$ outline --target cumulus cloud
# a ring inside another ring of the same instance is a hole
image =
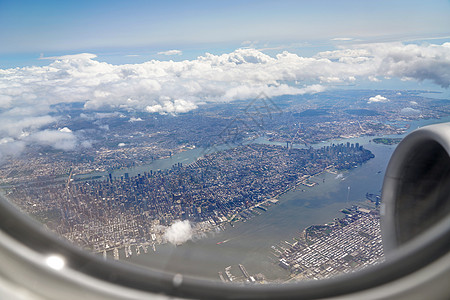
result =
[[[32,116],[20,114],[16,114],[12,115],[7,112],[3,113],[0,113],[0,120],[1,118],[0,127],[0,134],[3,136],[7,136],[16,138],[33,131],[44,126],[52,123],[56,121],[56,118],[48,115],[36,116]]]
[[[399,42],[394,44],[373,46],[372,50],[381,60],[379,64],[378,73],[390,77],[398,77],[405,80],[430,80],[437,84],[447,89],[450,85],[450,53],[450,43],[445,43],[441,45],[418,45],[414,44],[404,45]]]
[[[189,240],[192,239],[193,235],[193,231],[190,222],[187,220],[183,221],[177,221],[167,228],[164,234],[164,238],[169,242],[175,245],[179,245],[184,243]]]
[[[383,103],[385,102],[389,102],[389,98],[388,100],[386,97],[379,95],[375,95],[377,96],[371,97],[369,98],[368,103],[375,103],[379,102]]]
[[[25,148],[29,143],[53,147],[55,149],[67,151],[75,149],[79,142],[75,134],[67,127],[59,128],[58,130],[40,129],[49,126],[57,121],[58,117],[49,115],[50,108],[44,105],[35,107],[28,105],[25,107],[18,106],[7,110],[0,110],[0,160],[7,156],[13,156],[20,155]]]
[[[156,54],[169,56],[176,55],[182,55],[182,51],[180,50],[169,50],[165,51],[159,52]]]
[[[62,128],[58,129],[60,132],[70,133],[73,131],[67,127]]]
[[[64,149],[70,149],[76,143],[76,132],[39,133],[57,121],[58,117],[52,109],[55,104],[77,102],[84,103],[83,117],[94,119],[116,116],[125,117],[116,110],[166,114],[184,113],[195,109],[203,103],[251,99],[263,92],[268,96],[311,94],[323,91],[331,84],[352,84],[360,80],[380,81],[386,78],[399,78],[403,80],[428,80],[445,88],[450,86],[450,42],[441,45],[421,44],[384,43],[380,44],[360,44],[318,53],[311,57],[304,57],[285,51],[272,56],[252,48],[238,49],[232,52],[219,55],[207,53],[193,60],[173,61],[153,60],[138,64],[114,65],[99,61],[95,54],[86,53],[54,57],[41,57],[52,61],[47,65],[0,70],[0,139],[7,138],[9,145],[20,147],[26,142],[25,136],[34,136],[35,142],[58,146],[51,139],[64,137]],[[369,102],[382,102],[384,97],[378,95],[369,99]],[[109,113],[90,113],[89,110],[108,109]],[[180,50],[168,50],[164,54],[177,55]],[[105,125],[98,123],[103,129],[108,130]]]
[[[166,99],[160,103],[154,105],[150,105],[145,108],[145,112],[146,111],[150,113],[154,113],[157,112],[162,114],[167,113],[182,113],[190,111],[197,108],[197,105],[189,101],[188,101],[181,99],[172,100],[168,99]]]
[[[321,52],[313,57],[304,57],[285,51],[274,56],[270,56],[255,49],[238,49],[230,53],[215,55],[207,53],[193,60],[186,60],[177,62],[153,60],[139,64],[114,65],[97,61],[94,54],[85,54],[55,57],[55,61],[44,67],[30,67],[0,70],[0,108],[9,109],[18,105],[47,106],[61,102],[85,102],[85,109],[116,108],[161,113],[180,113],[196,109],[200,103],[249,98],[264,92],[271,96],[290,94],[312,93],[323,90],[328,84],[343,83],[352,83],[360,79],[376,81],[386,77],[398,77],[402,79],[431,80],[444,87],[449,86],[450,48],[449,43],[441,45],[421,45],[383,44],[360,45],[352,48]],[[287,82],[309,83],[304,86],[292,86]]]
[[[138,117],[139,118],[133,117],[131,117],[128,122],[132,122],[131,123],[135,122],[139,122],[143,121],[143,119]]]
[[[19,107],[21,106],[8,109],[0,109],[0,160],[7,156],[13,156],[20,155],[23,150],[25,149],[26,145],[32,142],[48,145],[49,144],[38,139],[33,141],[30,136],[44,126],[54,123],[57,119],[56,117],[45,114],[49,111],[44,107],[38,107],[34,108],[29,106],[25,107]]]
[[[390,43],[378,43],[376,44],[359,45],[348,49],[341,49],[334,51],[328,51],[319,53],[316,57],[321,58],[327,58],[339,62],[345,62],[347,70],[351,70],[355,74],[363,77],[367,76],[391,78],[396,77],[405,80],[416,80],[420,81],[429,80],[444,88],[450,87],[450,74],[448,71],[450,68],[450,43],[445,43],[441,45],[429,44],[418,45],[416,44]],[[359,65],[359,70],[352,69]],[[336,67],[343,67],[336,64]]]

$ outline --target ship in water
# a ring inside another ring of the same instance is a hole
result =
[[[225,243],[229,241],[229,239],[215,243],[218,245]]]

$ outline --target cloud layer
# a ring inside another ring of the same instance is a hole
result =
[[[447,89],[450,85],[450,43],[439,45],[428,44],[424,45],[393,43],[360,45],[332,51],[321,52],[312,57],[303,57],[285,51],[272,57],[255,49],[247,48],[220,55],[206,54],[194,60],[174,61],[153,60],[139,64],[114,65],[98,61],[95,55],[87,53],[67,56],[43,58],[53,60],[49,65],[41,67],[29,67],[0,70],[0,153],[7,153],[13,143],[22,148],[25,143],[34,142],[66,150],[74,149],[78,144],[75,132],[49,130],[47,126],[54,123],[58,117],[51,113],[51,105],[59,103],[82,102],[86,110],[105,108],[154,113],[183,113],[196,109],[202,103],[254,98],[263,92],[268,96],[293,95],[322,92],[328,85],[352,83],[362,80],[378,81],[394,77],[404,80],[428,80]],[[383,100],[377,96],[368,100],[373,102]],[[176,50],[162,54],[179,54]]]

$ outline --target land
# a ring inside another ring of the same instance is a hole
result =
[[[401,142],[402,138],[375,138],[372,140],[374,143],[388,145],[393,145],[397,144]]]
[[[52,106],[56,121],[44,129],[70,128],[79,141],[88,143],[71,151],[56,150],[48,146],[38,145],[27,146],[22,154],[4,157],[0,166],[0,185],[2,192],[24,211],[42,222],[48,227],[76,244],[96,252],[111,252],[117,259],[120,248],[128,256],[134,247],[136,253],[165,242],[165,230],[178,220],[190,220],[194,233],[204,233],[267,212],[276,201],[278,195],[302,185],[310,187],[315,185],[309,178],[325,170],[351,169],[372,158],[371,152],[357,144],[331,144],[320,149],[315,144],[325,141],[365,136],[376,137],[403,135],[414,120],[443,118],[450,115],[450,101],[428,98],[422,95],[422,91],[375,91],[371,90],[343,91],[326,92],[313,95],[282,96],[269,99],[263,95],[253,100],[206,104],[193,111],[177,115],[164,115],[122,110],[86,110],[82,103]],[[347,215],[361,216],[344,227],[337,223],[331,227],[319,225],[307,230],[304,241],[282,251],[286,266],[295,276],[313,278],[325,277],[334,272],[334,261],[320,258],[331,267],[316,270],[314,259],[308,265],[301,265],[295,255],[315,251],[321,255],[327,251],[341,254],[340,250],[328,248],[320,238],[331,237],[337,232],[366,221],[372,224],[372,216],[353,212]],[[120,179],[109,175],[115,170],[147,165],[155,161],[191,149],[203,149],[198,160],[186,165],[179,163],[166,170],[150,171],[133,176],[126,173]],[[363,266],[367,261],[356,252],[346,253],[343,258],[351,267]],[[390,101],[371,104],[368,99],[379,93]],[[360,237],[377,236],[359,228]],[[356,237],[344,235],[339,244]],[[387,143],[396,142],[395,138],[379,140]]]
[[[123,111],[119,109],[91,111],[83,109],[83,103],[53,106],[57,121],[46,129],[70,128],[77,136],[80,141],[87,141],[92,147],[79,147],[73,151],[62,151],[43,146],[34,145],[25,149],[21,156],[12,156],[3,160],[0,166],[0,186],[21,184],[30,182],[52,180],[56,178],[67,178],[71,170],[74,175],[108,172],[119,169],[145,165],[157,160],[194,148],[210,149],[220,145],[234,146],[263,137],[272,142],[288,143],[292,146],[308,146],[332,139],[342,139],[363,136],[403,135],[412,120],[435,119],[450,115],[450,101],[427,98],[421,95],[421,91],[383,91],[361,90],[359,91],[335,91],[306,96],[282,96],[271,99],[261,97],[248,101],[237,101],[226,104],[206,104],[191,112],[178,115],[165,115]],[[387,103],[368,103],[367,99],[377,93],[389,98]]]
[[[370,210],[355,206],[348,208],[345,217],[334,221],[329,224],[317,225],[312,225],[305,229],[299,237],[296,242],[292,243],[285,242],[284,246],[273,247],[274,254],[279,260],[279,266],[290,271],[291,275],[291,280],[303,280],[307,279],[314,280],[328,278],[339,274],[357,271],[371,265],[377,264],[383,261],[383,247],[380,230],[380,218],[378,209]]]
[[[383,245],[380,230],[380,219],[378,205],[365,208],[354,206],[343,210],[345,217],[336,219],[328,224],[316,224],[308,227],[290,241],[284,240],[271,247],[271,252],[279,267],[290,271],[289,279],[281,281],[286,282],[302,280],[315,280],[329,278],[340,274],[358,271],[369,266],[378,264],[384,261]],[[244,265],[240,264],[237,266],[227,266],[224,271],[217,272],[222,282],[237,282],[249,284],[264,284],[268,282],[263,274],[249,274]]]
[[[46,214],[49,219],[46,223],[48,227],[75,243],[96,252],[110,251],[115,248],[146,247],[166,242],[164,235],[166,227],[178,220],[190,220],[194,225],[194,233],[199,234],[217,228],[223,228],[224,224],[245,220],[256,214],[260,214],[266,211],[279,195],[300,185],[313,186],[309,178],[326,170],[344,170],[353,168],[374,157],[372,153],[358,144],[346,143],[319,148],[295,149],[273,145],[251,144],[209,154],[186,166],[179,163],[168,170],[152,171],[132,177],[127,174],[119,179],[111,176],[105,180],[92,180],[80,182],[40,182],[24,186],[13,187],[6,189],[6,195],[25,209],[28,214],[41,217]]]

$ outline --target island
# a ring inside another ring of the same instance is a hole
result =
[[[393,145],[397,144],[401,142],[402,138],[375,138],[372,140],[374,143],[388,145]]]
[[[374,157],[371,152],[358,144],[344,143],[316,148],[297,149],[283,146],[260,144],[248,144],[208,154],[187,165],[180,163],[173,165],[169,170],[149,171],[132,177],[127,173],[117,179],[110,174],[106,179],[78,181],[70,180],[66,182],[56,180],[12,187],[6,189],[7,196],[22,207],[26,207],[28,213],[38,218],[47,217],[47,226],[74,243],[95,252],[115,251],[122,248],[154,246],[166,242],[165,234],[166,228],[179,220],[188,220],[197,234],[219,228],[228,223],[238,222],[266,212],[269,206],[275,202],[278,196],[300,185],[311,187],[316,183],[308,181],[311,177],[327,170],[346,170],[354,168]]]

